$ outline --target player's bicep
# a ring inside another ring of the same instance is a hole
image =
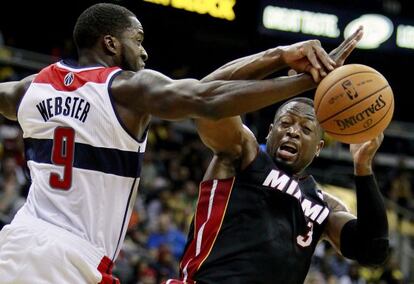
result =
[[[150,70],[143,70],[129,76],[128,74],[119,76],[114,82],[112,86],[112,91],[117,102],[130,109],[137,112],[145,113],[169,120],[174,120],[197,116],[202,110],[203,105],[196,93],[199,82],[194,79],[174,80],[158,72]]]
[[[233,148],[240,148],[242,144],[243,136],[243,126],[240,116],[235,117],[227,118],[215,121],[211,120],[203,119],[196,119],[195,121],[197,129],[201,139],[205,145],[211,149],[214,153],[231,152],[238,152]]]
[[[30,76],[25,78],[20,81],[6,82],[0,84],[0,113],[7,118],[11,120],[17,120],[17,107],[29,86],[35,75]]]
[[[197,130],[203,143],[213,151],[217,155],[225,155],[238,159],[242,158],[241,162],[244,164],[244,160],[249,159],[246,154],[251,153],[254,159],[254,157],[258,146],[254,135],[242,122],[241,117],[237,116],[214,121],[205,119],[195,119]]]

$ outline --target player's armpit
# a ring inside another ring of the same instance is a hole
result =
[[[326,201],[331,212],[349,212],[349,210],[343,202],[338,198],[326,192],[323,192],[323,197],[325,201]]]
[[[31,75],[19,81],[0,83],[0,113],[7,118],[11,120],[17,120],[17,107],[29,86],[33,79],[34,79],[35,75]]]

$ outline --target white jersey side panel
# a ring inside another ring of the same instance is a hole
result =
[[[108,87],[112,78],[120,70],[113,68],[94,68],[74,69],[58,63],[43,70],[30,86],[19,107],[18,119],[23,131],[26,152],[32,183],[26,203],[16,216],[14,223],[28,214],[63,228],[89,241],[97,247],[103,249],[108,257],[115,258],[123,241],[137,191],[142,160],[146,142],[146,138],[141,142],[134,139],[121,125],[112,105]]]

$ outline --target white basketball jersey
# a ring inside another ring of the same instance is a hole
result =
[[[110,89],[111,81],[120,70],[116,67],[107,68],[103,67],[79,68],[68,67],[63,61],[46,67],[38,74],[23,97],[18,110],[18,120],[23,130],[26,157],[32,181],[27,201],[15,218],[14,223],[28,214],[63,228],[87,240],[104,251],[109,258],[115,259],[123,242],[137,192],[141,168],[146,142],[146,134],[143,141],[138,141],[129,134],[118,117],[114,107]]]

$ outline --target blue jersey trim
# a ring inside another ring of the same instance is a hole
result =
[[[124,213],[121,229],[116,248],[114,252],[114,254],[111,260],[113,261],[111,262],[115,262],[115,258],[117,254],[122,237],[124,229],[124,227],[129,220],[126,220],[127,215],[130,204],[131,199],[137,179],[135,178],[130,190],[130,192],[128,198],[128,199]],[[107,273],[109,273],[108,271]]]
[[[110,148],[96,147],[81,143],[75,143],[73,167],[83,169],[95,171],[126,177],[135,178],[140,176],[144,153],[126,151]],[[41,163],[53,164],[51,161],[51,157],[53,146],[53,139],[42,139],[26,138],[24,140],[25,146],[26,160]]]
[[[107,89],[112,107],[114,113],[119,123],[125,132],[138,143],[143,143],[145,140],[147,136],[149,126],[148,124],[143,134],[139,139],[131,132],[129,130],[124,123],[119,115],[119,114],[116,108],[115,98],[114,97],[111,89],[114,79],[123,72],[123,70],[119,70],[118,72],[113,75],[110,79],[108,84]]]

